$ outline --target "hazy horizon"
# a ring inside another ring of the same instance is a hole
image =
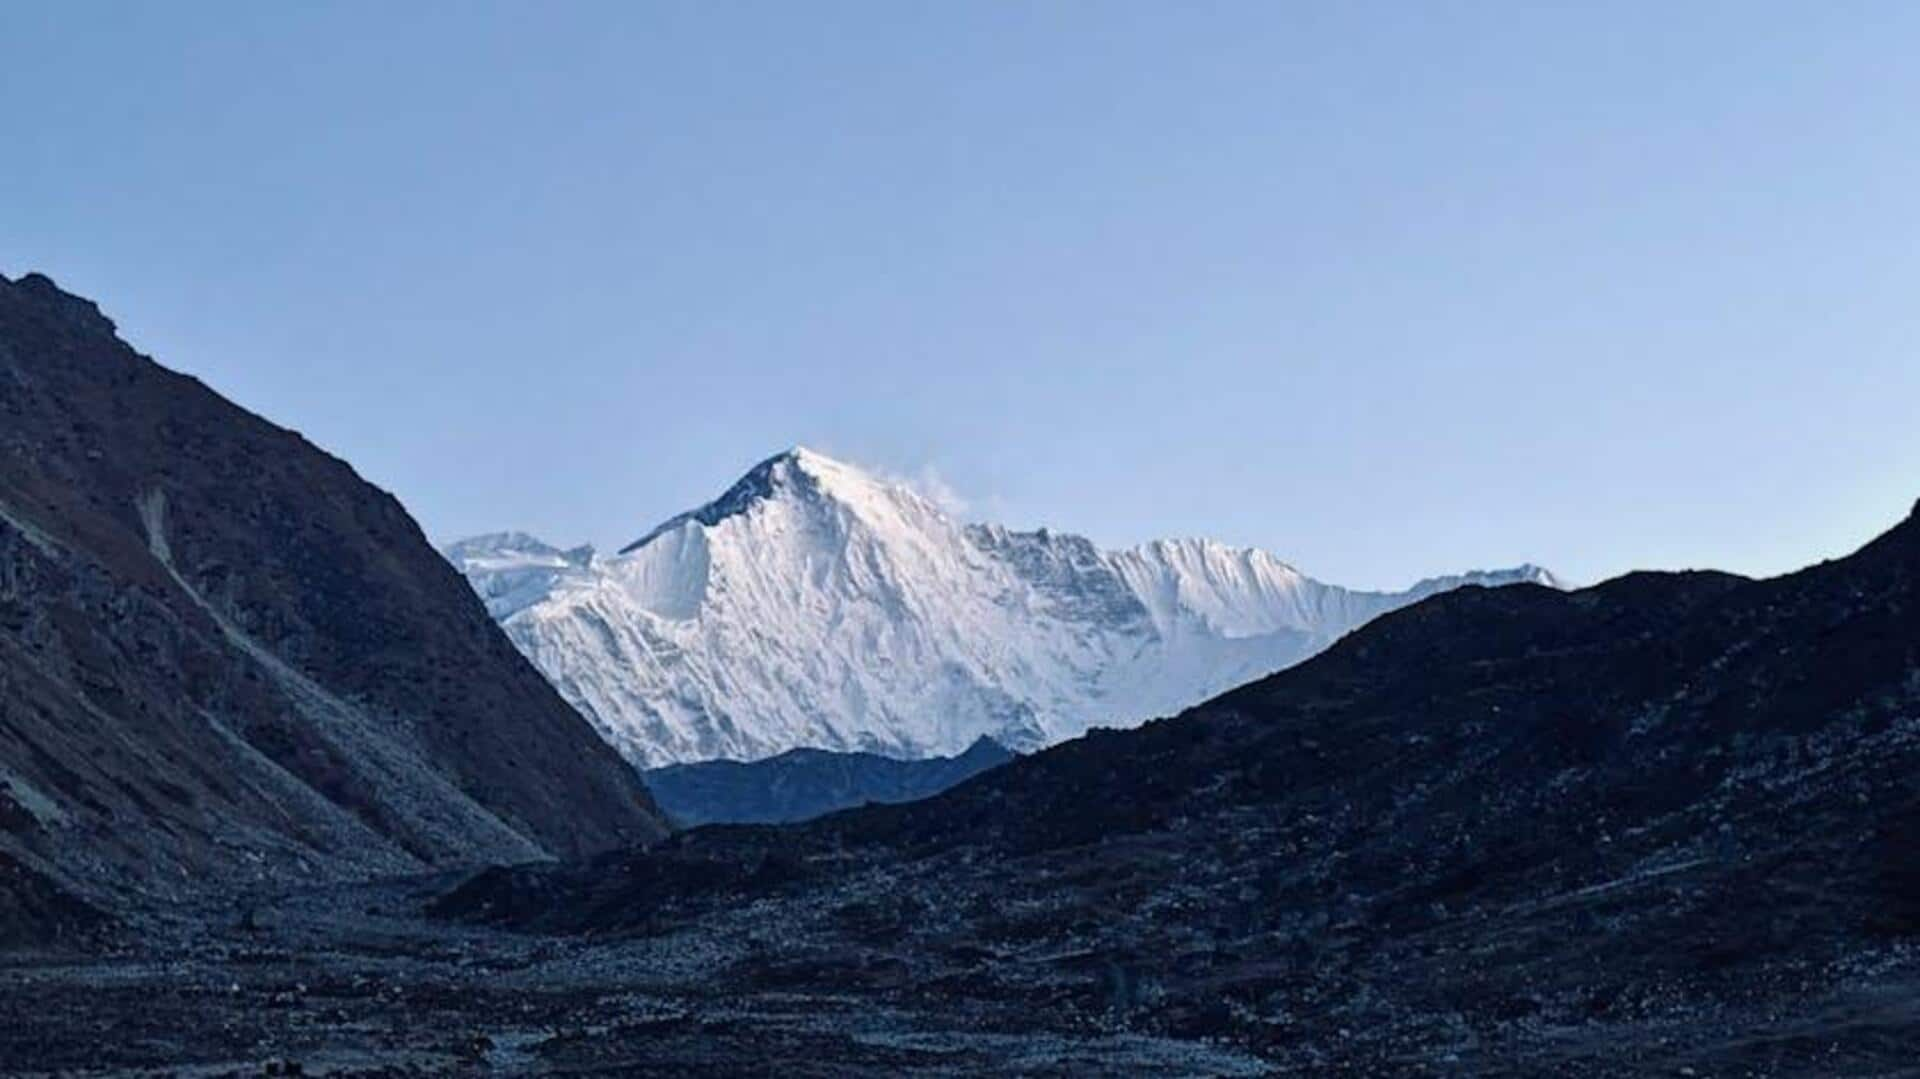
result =
[[[135,346],[319,444],[400,497],[436,542],[507,528],[610,550],[718,494],[756,461],[797,443],[964,499],[967,517],[1085,534],[1108,548],[1182,535],[1264,548],[1323,581],[1395,589],[1425,575],[1534,562],[1583,583],[1639,568],[1711,567],[1764,576],[1846,553],[1903,517],[1920,491],[1920,324],[1910,298],[1920,291],[1920,73],[1908,59],[1920,9],[1881,3],[1831,11],[1788,4],[1324,10],[1258,4],[898,7],[884,4],[265,8],[211,4],[0,9],[0,83],[16,106],[0,124],[10,155],[0,213],[0,273],[40,272],[99,303]]]

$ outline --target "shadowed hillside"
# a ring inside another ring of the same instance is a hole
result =
[[[663,828],[639,781],[516,653],[397,502],[331,456],[131,350],[93,305],[34,275],[0,283],[0,852],[83,890],[123,888],[160,895],[274,879],[322,879],[581,853],[658,838]]]
[[[729,992],[852,993],[974,1032],[1065,1031],[1090,1021],[1157,1037],[1223,1039],[1277,1065],[1371,1070],[1468,1065],[1524,1073],[1712,1069],[1871,1074],[1920,1052],[1920,968],[1920,519],[1910,518],[1852,556],[1760,582],[1717,573],[1635,574],[1570,594],[1528,585],[1450,592],[1377,620],[1317,659],[1135,732],[1095,734],[1013,763],[923,803],[856,810],[790,829],[698,828],[656,849],[561,867],[487,872],[439,902],[442,914],[529,930],[713,939],[718,911],[751,904],[765,942],[725,969]]]

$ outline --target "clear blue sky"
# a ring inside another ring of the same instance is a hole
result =
[[[1110,544],[1189,533],[1266,546],[1325,579],[1385,586],[1437,571],[1534,559],[1586,580],[1641,566],[1779,571],[1848,549],[1904,514],[1920,488],[1920,6],[1911,3],[1338,3],[42,4],[0,0],[0,271],[42,270],[102,303],[136,345],[336,452],[404,500],[436,540],[506,526],[610,546],[713,494],[756,459],[798,441],[897,473],[937,472],[985,517],[1080,531]]]

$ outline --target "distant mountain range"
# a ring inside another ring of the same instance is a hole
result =
[[[645,780],[657,803],[675,825],[687,828],[710,823],[780,823],[806,820],[829,812],[870,803],[900,803],[932,796],[980,773],[1015,759],[1015,754],[984,737],[958,756],[903,760],[868,753],[797,749],[752,762],[720,760],[671,765],[646,772]]]
[[[32,274],[0,282],[0,933],[59,923],[55,879],[91,895],[162,894],[294,880],[311,882],[585,852],[658,838],[665,830],[638,778],[516,652],[396,500],[314,446],[132,350],[95,306]]]
[[[1228,1071],[1188,1057],[1168,1074],[1683,1076],[1905,1074],[1920,1046],[1920,513],[1851,555],[1768,581],[1710,572],[1635,573],[1571,593],[1533,586],[1455,590],[1378,619],[1308,662],[1136,731],[1095,733],[1015,761],[926,801],[848,811],[796,826],[693,830],[647,851],[565,866],[489,871],[439,902],[441,913],[528,930],[655,933],[678,949],[734,947],[735,963],[707,961],[685,992],[807,1015],[907,1010],[940,1048],[993,1044],[983,1032],[1066,1032],[1090,1024],[1255,1054],[1261,1066]],[[633,1059],[658,1060],[658,1045],[634,1038]],[[765,1046],[795,1034],[769,1026]]]
[[[1433,578],[1400,592],[1358,591],[1316,581],[1264,551],[1189,538],[1106,552],[1078,535],[960,522],[913,490],[801,447],[762,462],[712,503],[666,521],[610,557],[586,547],[562,550],[523,533],[499,533],[453,543],[444,553],[466,575],[516,645],[622,754],[642,767],[719,758],[758,759],[796,748],[866,751],[899,758],[957,754],[983,736],[1023,751],[1077,736],[1094,725],[1130,726],[1306,659],[1373,617],[1460,585],[1561,584],[1537,565]]]

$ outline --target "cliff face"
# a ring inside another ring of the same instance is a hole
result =
[[[0,283],[0,847],[76,881],[166,892],[198,883],[286,876],[343,876],[484,861],[520,861],[652,840],[664,829],[638,778],[522,659],[396,501],[314,446],[133,351],[93,305],[31,275]]]

